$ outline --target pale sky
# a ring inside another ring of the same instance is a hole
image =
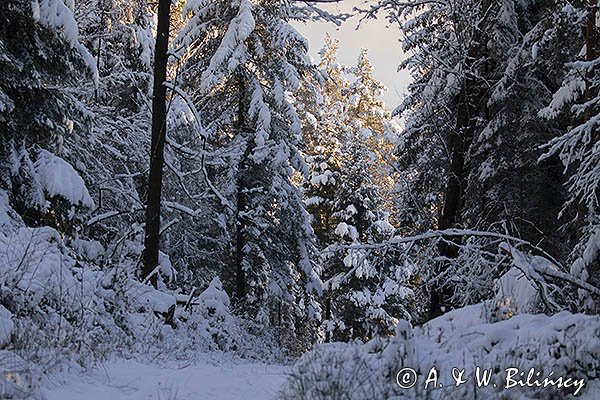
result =
[[[369,52],[369,58],[374,67],[374,76],[382,82],[388,88],[383,97],[388,109],[394,109],[400,102],[410,79],[407,71],[397,71],[397,67],[404,57],[399,40],[400,36],[397,25],[387,28],[387,21],[381,15],[378,20],[372,20],[362,24],[357,31],[358,18],[354,17],[346,22],[338,29],[334,24],[319,23],[295,24],[297,29],[308,38],[310,45],[310,55],[318,61],[318,51],[323,47],[325,34],[329,33],[332,37],[338,39],[340,43],[338,57],[339,64],[350,65],[355,65],[362,48],[367,48]],[[344,0],[339,3],[322,6],[328,10],[334,12],[351,12],[353,7],[361,4],[363,0]]]

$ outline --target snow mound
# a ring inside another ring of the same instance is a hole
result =
[[[529,281],[523,272],[515,267],[513,267],[500,278],[496,284],[496,300],[500,308],[500,312],[505,316],[509,316],[516,313],[528,313],[535,312],[536,304],[540,301],[537,288]]]
[[[90,208],[94,208],[94,203],[82,178],[69,163],[57,156],[45,150],[41,150],[34,165],[43,188],[51,197],[56,196],[62,196],[72,204],[84,206]]]
[[[414,329],[406,320],[398,323],[395,336],[388,338],[377,338],[365,344],[340,344],[318,347],[301,358],[292,369],[291,376],[286,385],[283,398],[343,398],[360,400],[368,398],[403,399],[491,398],[514,399],[570,399],[580,388],[577,398],[594,399],[600,386],[600,317],[564,311],[551,316],[540,314],[521,314],[499,322],[489,322],[489,309],[493,302],[486,302],[455,310]],[[577,383],[569,387],[518,385],[508,388],[507,374],[512,367],[525,374],[520,377],[525,381],[530,370],[534,368],[534,376],[529,380],[562,377]],[[401,388],[396,382],[397,374],[404,368],[415,370],[417,383],[409,388]],[[477,367],[491,372],[490,385],[478,387],[476,379]],[[425,389],[425,384],[433,367],[438,373],[434,388]],[[467,382],[456,387],[456,369],[463,370]]]
[[[54,229],[47,227],[33,229],[27,228],[20,228],[11,236],[0,236],[0,269],[3,273],[6,283],[26,294],[26,299],[23,299],[27,306],[37,306],[43,303],[43,298],[50,293],[57,301],[66,300],[69,296],[74,295],[78,285],[70,272],[75,264],[74,260],[68,256],[59,233]]]
[[[14,324],[12,320],[12,313],[5,308],[4,306],[0,305],[0,345],[5,346],[11,341],[11,336],[13,332],[14,328]]]
[[[159,251],[159,268],[161,277],[165,278],[168,283],[175,281],[176,277],[176,271],[171,262],[169,256],[161,251]]]
[[[209,315],[215,314],[221,316],[226,315],[229,311],[230,300],[227,294],[223,289],[222,284],[219,278],[215,277],[210,283],[208,288],[199,296],[199,298],[203,312]]]

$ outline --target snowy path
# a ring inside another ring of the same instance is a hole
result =
[[[55,382],[45,385],[43,392],[48,400],[147,400],[151,399],[162,400],[264,400],[275,399],[286,377],[287,368],[283,366],[224,361],[218,364],[214,362],[200,363],[180,369],[149,365],[133,361],[117,361],[107,364],[87,375],[73,375],[65,376],[66,383]]]

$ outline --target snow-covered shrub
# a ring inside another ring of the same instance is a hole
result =
[[[336,343],[319,345],[298,360],[288,379],[287,384],[283,390],[281,398],[286,400],[299,399],[309,400],[332,399],[379,399],[381,392],[375,385],[371,385],[369,381],[373,373],[373,366],[368,364],[370,360],[363,355],[361,346],[349,344]]]
[[[128,317],[132,328],[138,332],[136,345],[137,353],[152,360],[176,360],[189,362],[209,351],[228,352],[244,358],[255,358],[276,360],[280,361],[286,357],[278,347],[273,335],[253,323],[234,315],[229,308],[230,300],[218,278],[214,278],[206,289],[201,292],[194,290],[191,296],[175,292],[170,293],[158,291],[147,285],[132,281],[127,296],[131,302],[130,306],[133,311]],[[172,309],[173,324],[167,324],[166,320]]]
[[[14,350],[45,368],[66,358],[84,364],[86,360],[109,354],[113,349],[127,341],[126,329],[120,320],[119,300],[114,290],[106,283],[109,272],[91,264],[77,262],[57,231],[49,227],[35,228],[20,227],[12,234],[0,234],[0,301],[13,316],[14,327],[11,338],[5,346]],[[70,358],[77,352],[77,359]]]
[[[113,242],[104,247],[100,242],[83,238],[64,238],[52,227],[29,228],[24,225],[6,200],[0,204],[0,222],[3,228],[0,232],[0,349],[5,349],[40,367],[42,373],[55,371],[58,367],[79,365],[85,367],[115,355],[127,357],[138,356],[156,359],[190,361],[209,350],[231,352],[241,357],[283,360],[285,356],[278,346],[273,333],[234,315],[230,310],[230,301],[219,279],[215,278],[205,290],[195,289],[188,294],[168,289],[163,283],[158,290],[136,278],[137,262],[141,253],[140,236],[136,233],[117,244]],[[174,280],[176,275],[166,254],[161,254],[160,282]]]
[[[65,160],[46,150],[40,150],[33,165],[35,177],[43,193],[44,203],[41,210],[45,215],[38,217],[42,223],[54,227],[62,233],[70,233],[76,222],[81,222],[86,213],[95,207],[94,203],[83,180],[77,171]]]
[[[73,229],[80,224],[95,205],[82,178],[72,165],[60,157],[46,150],[40,148],[30,151],[24,146],[15,147],[13,142],[9,142],[8,148],[9,168],[9,175],[10,185],[6,190],[0,189],[3,193],[1,203],[12,206],[20,216],[11,215],[10,219],[14,221],[23,221],[30,226],[50,226],[56,229],[62,234],[72,234]]]
[[[531,398],[558,399],[571,398],[576,388],[538,387],[524,387],[519,385],[506,389],[507,368],[517,368],[525,373],[524,380],[532,367],[541,374],[534,376],[541,381],[553,371],[552,378],[565,377],[585,381],[581,398],[593,398],[600,385],[600,317],[562,312],[553,316],[521,314],[506,320],[493,323],[488,322],[490,302],[477,304],[452,311],[419,327],[412,328],[405,321],[399,324],[395,336],[387,339],[376,339],[363,345],[337,344],[325,353],[319,348],[302,357],[293,368],[283,398],[336,399],[407,399],[488,398],[517,399]],[[397,373],[404,368],[413,368],[417,374],[417,384],[409,389],[402,389],[396,384]],[[492,371],[491,382],[498,384],[478,387],[475,373],[476,367]],[[438,372],[438,383],[444,387],[425,390],[425,383],[429,373],[434,366]],[[465,369],[464,377],[469,381],[457,387],[452,374],[452,368]],[[336,375],[323,378],[326,370],[339,371]],[[360,382],[360,390],[351,389]],[[347,389],[340,396],[339,387]],[[313,396],[304,397],[305,392]]]
[[[221,350],[235,350],[238,348],[239,332],[230,332],[235,326],[232,320],[232,316],[229,309],[230,303],[230,299],[223,289],[222,283],[218,278],[214,278],[207,289],[201,293],[198,299],[199,304],[196,312],[206,319],[208,323],[206,329]]]
[[[206,290],[184,295],[178,291],[158,290],[138,280],[134,274],[136,265],[124,259],[122,264],[108,264],[101,267],[88,260],[95,257],[102,261],[103,246],[96,242],[79,239],[72,242],[72,246],[82,251],[77,255],[52,227],[30,228],[21,226],[12,232],[0,233],[0,349],[5,349],[40,367],[40,373],[53,372],[65,366],[88,366],[112,356],[141,357],[150,360],[177,360],[188,363],[208,351],[232,352],[241,357],[280,360],[285,358],[272,333],[230,313],[230,301],[219,280],[215,278]]]
[[[4,306],[0,305],[0,346],[5,346],[10,343],[12,334],[14,330],[14,324],[12,320],[13,316],[11,312],[7,310]]]

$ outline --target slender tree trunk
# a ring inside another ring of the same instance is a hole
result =
[[[235,259],[236,265],[236,293],[239,300],[243,299],[246,294],[246,273],[244,269],[244,258],[245,236],[246,225],[245,218],[242,214],[246,208],[246,196],[244,192],[247,185],[244,178],[246,173],[246,162],[249,156],[251,149],[250,142],[252,138],[248,138],[245,150],[241,160],[236,184],[237,188],[236,223],[236,255]],[[238,119],[237,121],[238,127],[238,132],[242,134],[245,123],[245,91],[243,77],[240,73],[239,80]]]
[[[100,74],[101,55],[102,45],[102,38],[101,35],[98,39],[97,52],[96,67],[96,71],[97,69],[99,76]],[[97,104],[98,103],[99,91],[99,86],[100,85],[96,84],[94,90],[94,100]]]
[[[152,136],[150,160],[150,168],[147,199],[144,261],[142,271],[143,280],[150,275],[158,265],[159,253],[160,227],[161,198],[164,156],[164,148],[166,132],[166,88],[164,84],[166,80],[168,56],[168,47],[171,0],[159,0],[157,36],[155,48],[154,79],[152,107]],[[155,273],[149,278],[152,285],[157,287],[157,277]]]
[[[245,209],[245,197],[243,191],[244,184],[242,179],[238,179],[237,188],[237,204],[236,227],[236,255],[235,259],[236,265],[236,292],[238,299],[244,298],[246,294],[246,279],[243,260],[244,262],[245,230],[245,226],[243,219],[240,215]]]
[[[590,62],[596,59],[596,53],[597,41],[595,23],[596,25],[597,9],[597,5],[596,7],[597,0],[588,0],[588,8],[585,32],[586,56],[586,61]],[[594,70],[587,70],[585,82],[585,100],[586,102],[592,99],[596,95],[593,93],[592,82],[594,75]],[[586,111],[584,117],[584,122],[587,122],[591,118],[593,111],[590,106]]]
[[[475,121],[476,105],[479,101],[479,96],[474,89],[476,84],[472,78],[467,78],[459,99],[459,105],[457,114],[456,129],[449,137],[449,148],[451,156],[448,181],[446,185],[443,208],[438,220],[438,230],[452,229],[459,219],[463,209],[467,173],[465,162],[465,155],[473,139],[476,126]],[[451,298],[455,290],[450,284],[442,283],[433,288],[430,295],[429,320],[445,313],[451,305]],[[439,255],[449,260],[458,256],[458,248],[461,239],[457,237],[444,237],[439,245]],[[442,273],[448,266],[448,262],[442,262],[436,268],[436,274]]]
[[[331,320],[331,299],[328,294],[325,300],[325,319],[329,321]],[[331,332],[328,330],[326,330],[325,335],[325,342],[328,343],[332,341]]]

